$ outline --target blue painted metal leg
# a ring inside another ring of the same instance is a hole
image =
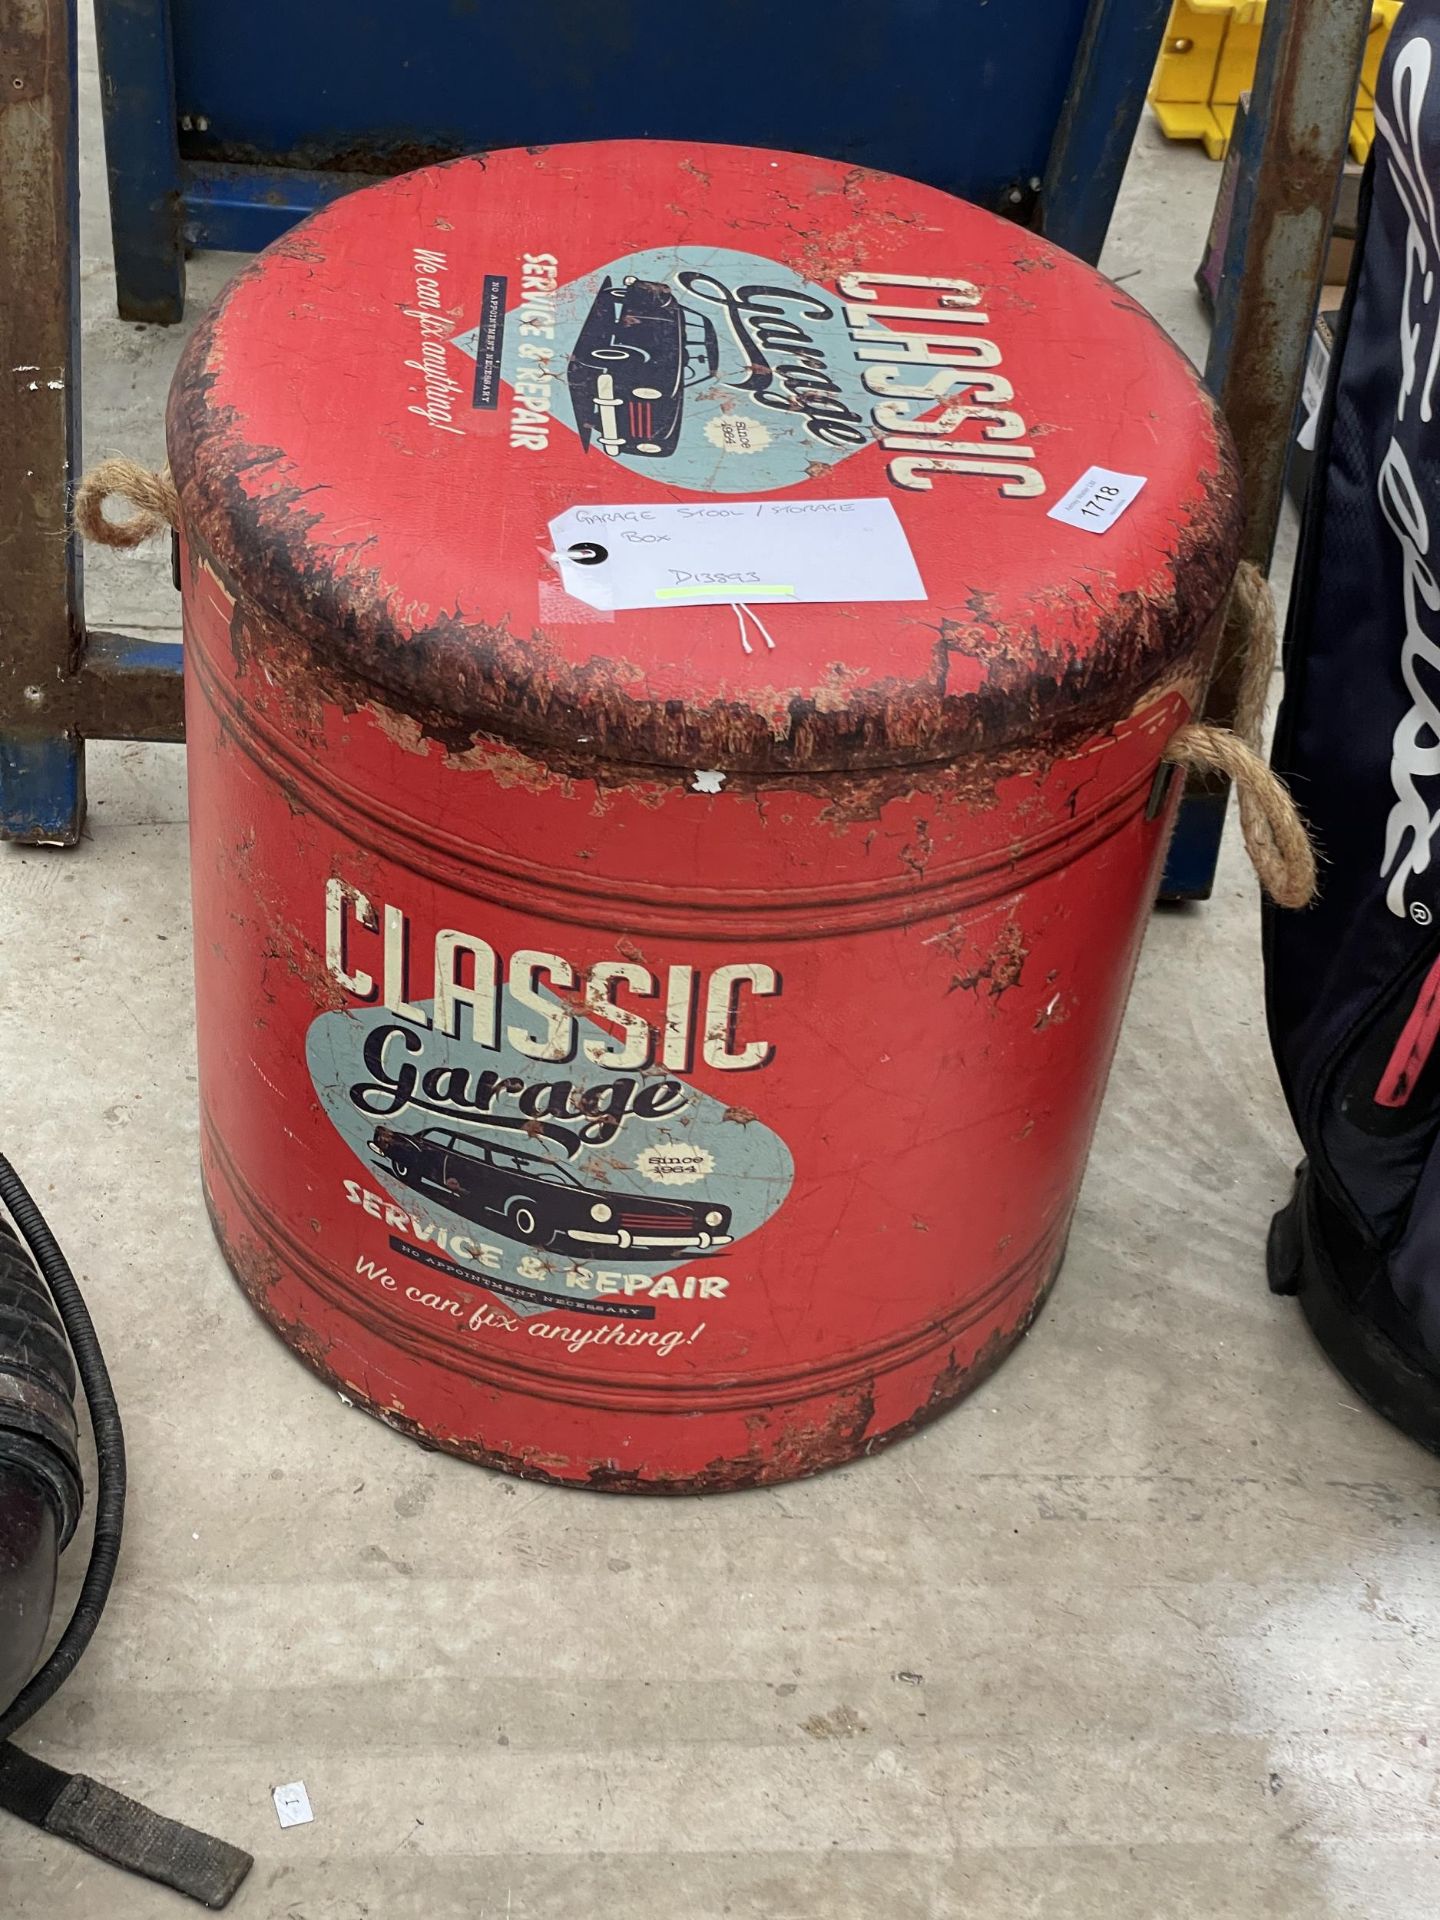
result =
[[[1098,260],[1127,162],[1169,9],[1169,0],[1091,0],[1065,103],[1053,139],[1041,201],[1042,229],[1048,238],[1092,264]]]
[[[184,301],[184,262],[174,74],[169,0],[95,0],[107,161],[119,315],[128,320],[168,324],[180,320]]]
[[[0,735],[0,836],[34,845],[74,846],[80,838],[85,812],[85,766],[83,742],[76,735],[28,736]]]
[[[184,239],[194,249],[253,252],[263,249],[293,225],[332,200],[384,177],[360,172],[326,172],[287,167],[238,166],[213,163],[186,163],[182,170]]]
[[[1226,817],[1229,794],[1228,785],[1218,790],[1193,787],[1184,795],[1169,846],[1159,897],[1165,901],[1204,900],[1211,896]]]

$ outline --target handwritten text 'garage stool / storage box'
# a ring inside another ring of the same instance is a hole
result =
[[[1192,369],[1125,294],[1030,234],[931,189],[826,161],[726,148],[620,142],[487,154],[362,190],[311,218],[246,269],[193,336],[171,392],[168,442],[181,504],[205,1181],[222,1247],[253,1304],[318,1373],[397,1429],[511,1472],[613,1490],[725,1489],[801,1475],[877,1449],[961,1398],[1024,1333],[1057,1270],[1176,794],[1160,754],[1192,709],[1235,558],[1239,516],[1230,443]]]

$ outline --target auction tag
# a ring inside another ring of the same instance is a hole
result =
[[[1111,527],[1146,485],[1146,477],[1120,473],[1092,465],[1049,512],[1048,517],[1087,531],[1104,534]]]
[[[740,500],[689,504],[599,505],[570,508],[548,523],[564,591],[599,611],[613,611],[709,603],[912,601],[926,596],[907,538],[892,503],[884,499],[814,499],[783,502]]]

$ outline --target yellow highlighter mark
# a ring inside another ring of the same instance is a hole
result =
[[[721,597],[734,600],[744,600],[759,594],[794,596],[797,589],[792,585],[770,584],[747,584],[742,587],[708,586],[680,586],[656,589],[655,597],[662,600],[695,597]]]

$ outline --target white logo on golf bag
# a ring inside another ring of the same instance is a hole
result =
[[[1440,643],[1425,632],[1424,619],[1440,611],[1440,585],[1429,562],[1430,532],[1428,517],[1403,446],[1393,433],[1376,481],[1379,505],[1402,551],[1405,626],[1400,669],[1412,703],[1394,732],[1390,772],[1395,801],[1387,820],[1381,875],[1390,879],[1385,903],[1396,916],[1421,918],[1425,906],[1405,899],[1408,880],[1429,868],[1431,841],[1440,825],[1440,811],[1433,815],[1417,783],[1440,775],[1440,680],[1432,694],[1420,680],[1422,666],[1440,675]],[[1401,379],[1396,406],[1396,422],[1404,422],[1424,353],[1424,376],[1419,389],[1418,420],[1429,424],[1440,352],[1436,302],[1440,247],[1435,204],[1421,155],[1421,117],[1431,73],[1432,47],[1419,35],[1400,51],[1389,78],[1394,124],[1376,101],[1376,119],[1386,143],[1385,156],[1390,178],[1406,212],[1405,270],[1399,337]]]

